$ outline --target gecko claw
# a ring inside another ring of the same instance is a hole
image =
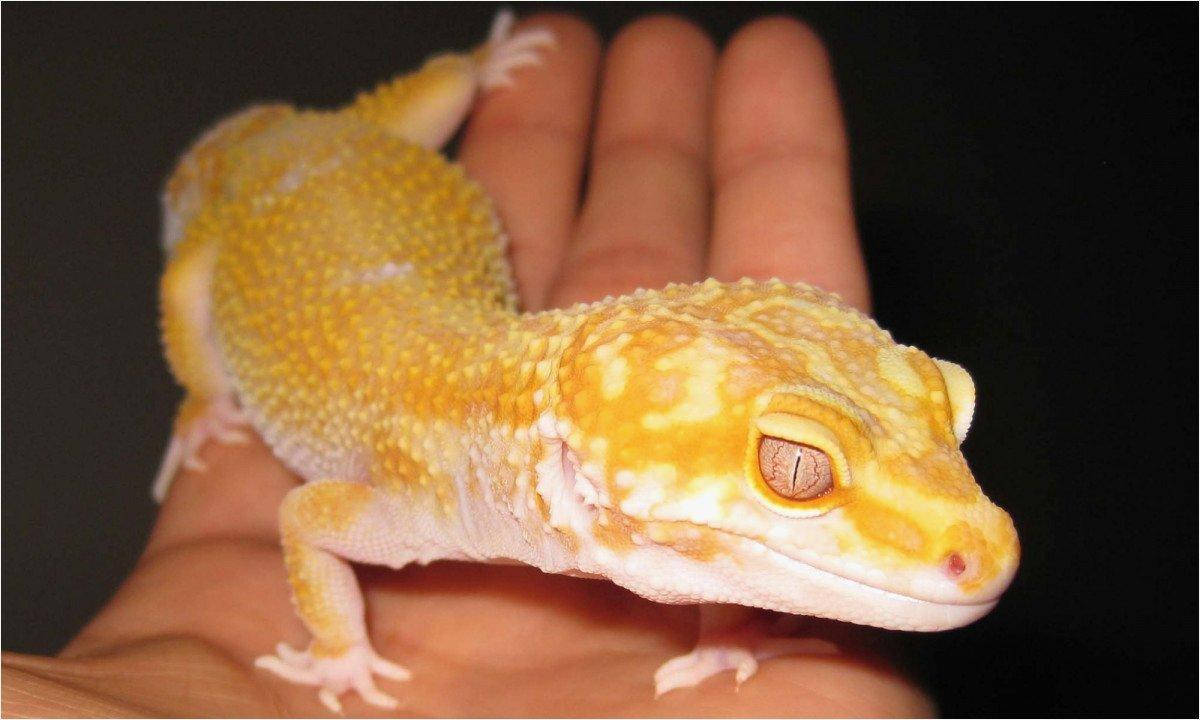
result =
[[[407,668],[391,662],[381,657],[377,656],[373,659],[371,670],[375,673],[386,678],[399,681],[407,681],[411,679],[411,673]]]
[[[327,688],[322,688],[318,693],[318,700],[332,713],[342,715],[342,707],[336,695]]]
[[[207,464],[196,455],[190,455],[182,461],[182,467],[187,470],[195,472],[203,472],[207,470]]]

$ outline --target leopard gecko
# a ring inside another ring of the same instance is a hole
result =
[[[676,285],[540,313],[519,312],[497,212],[480,188],[437,152],[464,119],[479,93],[511,83],[513,70],[553,58],[554,38],[545,30],[512,31],[512,15],[501,13],[488,40],[473,52],[444,54],[333,111],[298,110],[281,104],[252,107],[217,124],[183,156],[165,187],[163,244],[168,258],[161,285],[163,344],[170,369],[186,391],[153,492],[161,501],[179,467],[204,469],[197,452],[207,440],[231,441],[249,425],[305,483],[289,492],[280,509],[280,535],[294,604],[313,641],[303,652],[282,644],[255,664],[292,682],[314,685],[331,711],[351,688],[375,706],[394,706],[373,676],[404,681],[410,673],[372,650],[351,561],[395,567],[444,559],[522,562],[549,572],[604,578],[657,602],[747,606],[906,630],[938,630],[967,624],[990,611],[1014,574],[1019,554],[1014,524],[979,489],[959,449],[973,415],[975,386],[963,368],[903,345],[836,296],[803,284],[749,280]],[[743,681],[767,653],[704,643],[694,652],[666,662],[654,679],[660,693],[732,668]]]

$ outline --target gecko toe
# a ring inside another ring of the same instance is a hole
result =
[[[407,680],[412,676],[407,669],[383,659],[363,640],[336,656],[314,655],[311,650],[299,651],[282,642],[277,645],[275,655],[263,656],[255,660],[255,666],[268,671],[283,679],[297,684],[317,686],[319,700],[334,713],[341,713],[341,703],[338,696],[348,690],[354,690],[369,704],[385,708],[394,708],[399,704],[396,699],[376,687],[373,674],[391,680]]]

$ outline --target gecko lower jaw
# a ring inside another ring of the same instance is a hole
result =
[[[936,631],[950,629],[971,623],[986,614],[996,606],[1012,575],[1008,573],[989,584],[989,592],[975,597],[965,597],[953,582],[945,577],[940,568],[924,568],[918,571],[924,575],[928,585],[934,585],[934,592],[924,593],[905,592],[897,587],[902,584],[874,582],[866,578],[867,572],[853,572],[829,562],[814,562],[813,558],[793,556],[757,539],[712,526],[696,524],[697,528],[715,532],[737,543],[759,548],[775,567],[782,566],[807,592],[816,587],[832,597],[842,598],[843,604],[831,603],[827,611],[804,606],[808,598],[802,599],[793,606],[785,595],[773,603],[758,603],[768,609],[800,613],[884,628],[913,631]]]
[[[964,598],[948,601],[920,597],[859,580],[853,577],[820,567],[780,552],[762,543],[756,543],[770,560],[771,565],[782,568],[793,576],[796,586],[804,588],[800,598],[778,597],[777,602],[761,604],[768,609],[811,615],[858,624],[903,631],[929,632],[947,630],[970,624],[990,612],[999,601],[999,595],[977,600]]]

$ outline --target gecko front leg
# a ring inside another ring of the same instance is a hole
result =
[[[396,707],[397,701],[374,686],[373,674],[394,680],[409,680],[407,669],[381,658],[372,647],[366,633],[363,597],[349,560],[400,568],[413,558],[403,546],[384,493],[360,482],[324,481],[295,488],[285,499],[280,510],[280,529],[286,567],[297,613],[314,638],[306,651],[298,651],[281,642],[273,655],[261,656],[254,664],[292,682],[319,687],[319,700],[335,714],[342,710],[337,696],[353,688],[369,704],[389,708]]]

